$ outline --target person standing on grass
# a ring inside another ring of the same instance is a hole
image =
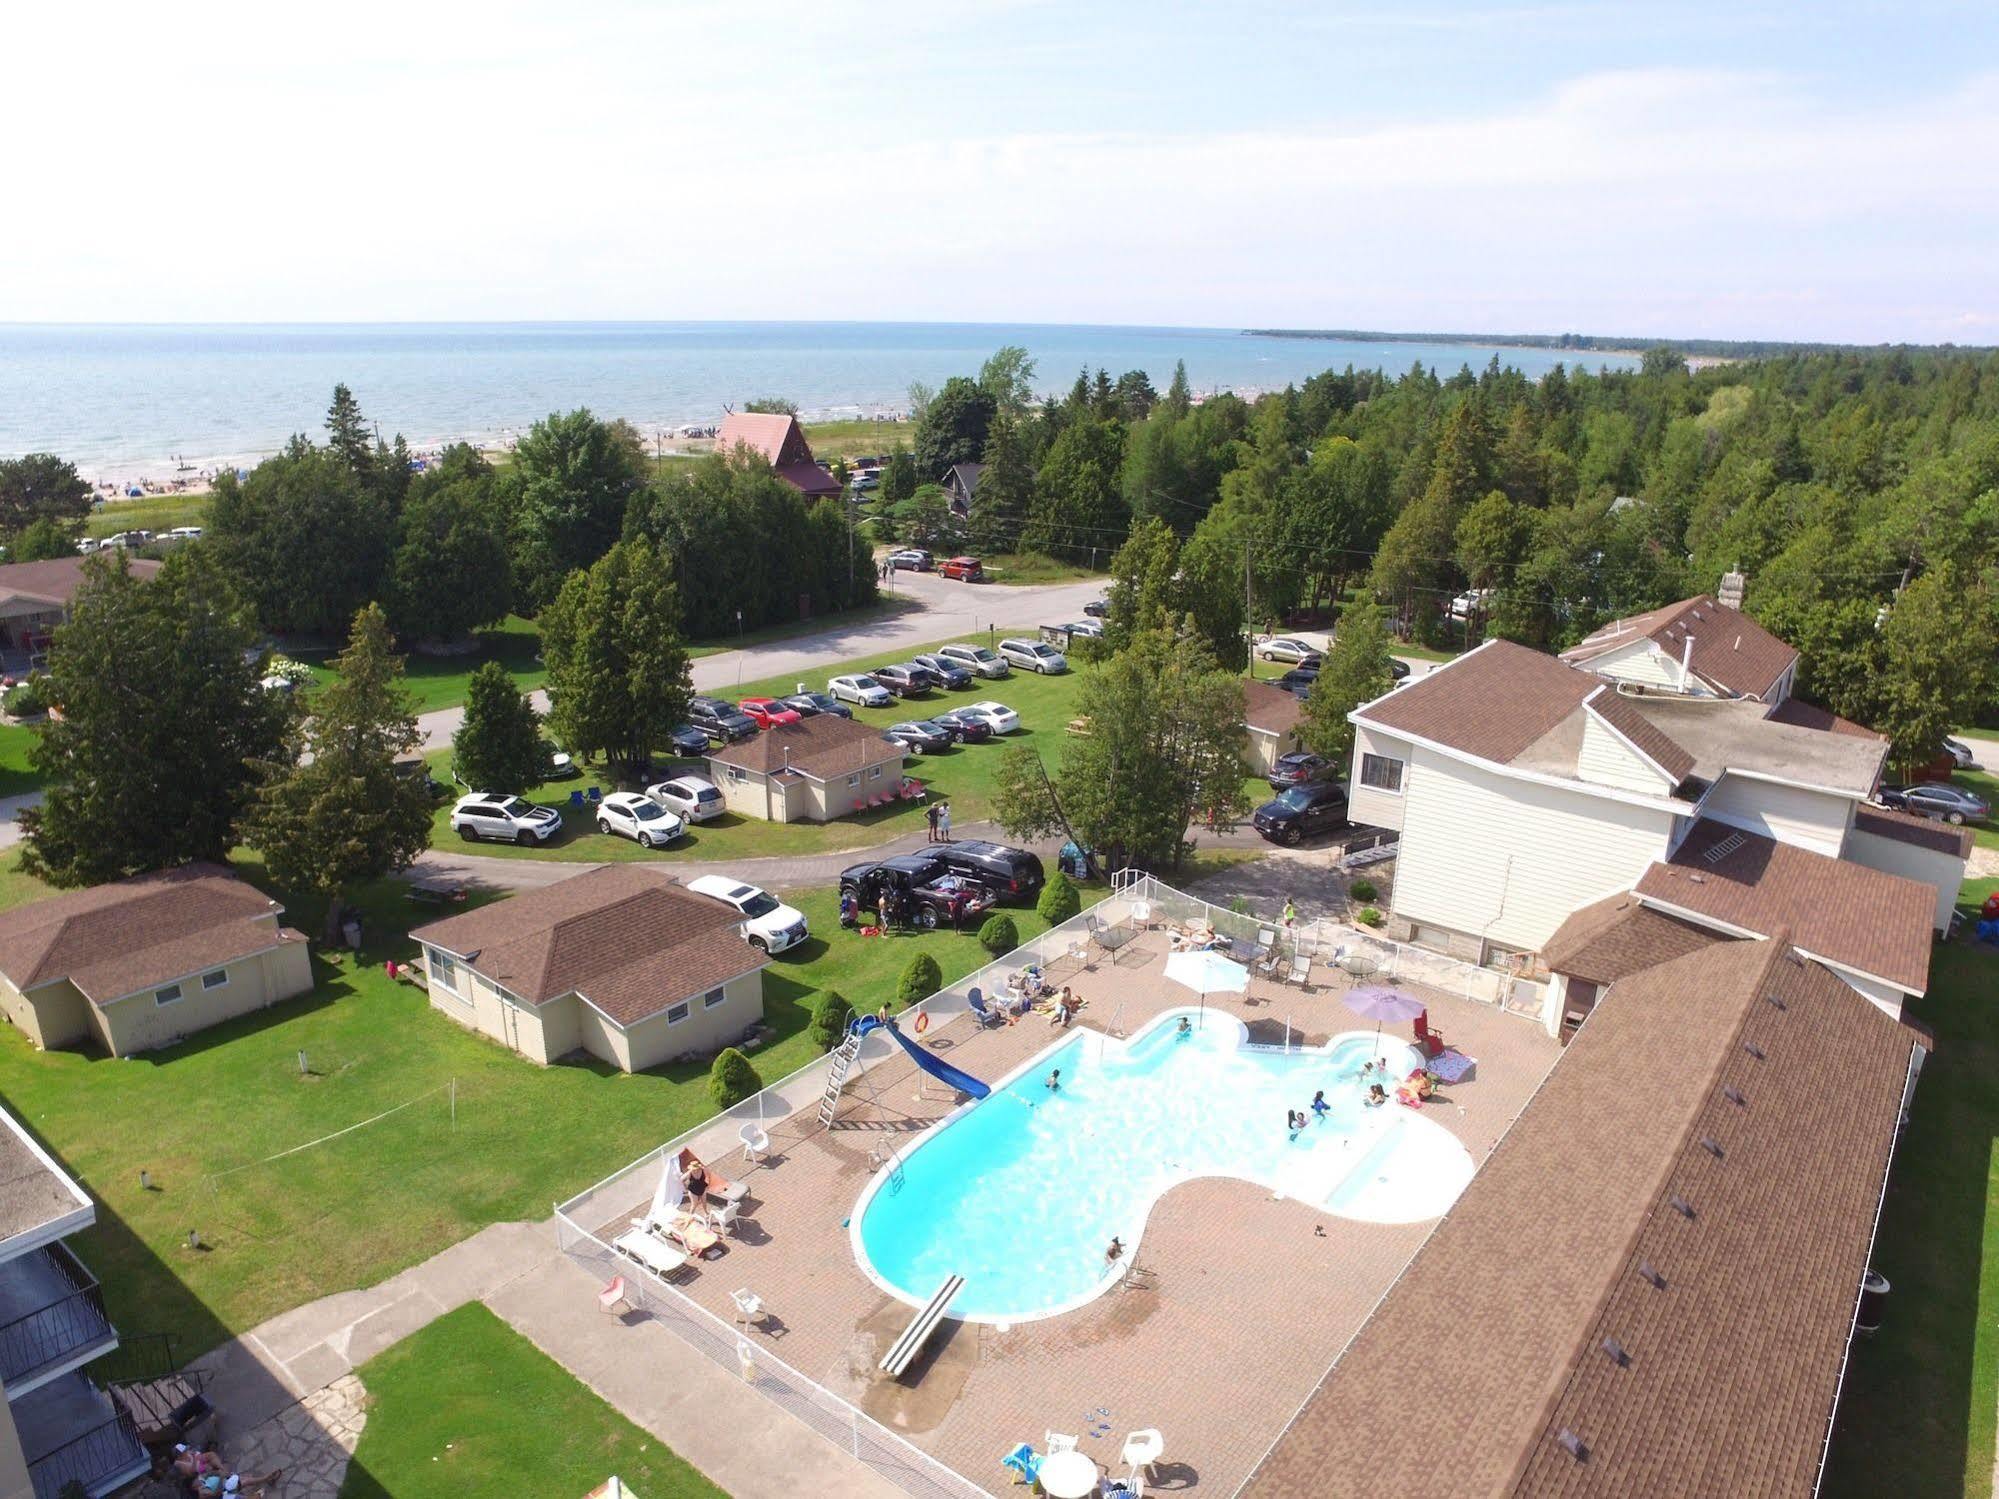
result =
[[[937,803],[926,807],[927,843],[935,844],[938,840],[940,807]]]
[[[951,816],[949,804],[946,802],[939,805],[938,817],[939,841],[946,843],[951,841],[950,827]]]
[[[886,937],[889,932],[891,905],[889,892],[884,888],[878,898],[877,908],[878,920],[878,929],[881,935]]]

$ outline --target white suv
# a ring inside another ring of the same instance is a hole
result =
[[[1011,638],[999,641],[999,654],[1007,661],[1021,668],[1047,674],[1063,673],[1069,669],[1066,657],[1046,642],[1021,638]]]
[[[537,806],[520,797],[476,792],[459,799],[454,805],[449,825],[466,840],[490,839],[513,842],[526,846],[549,841],[562,829],[561,814],[551,808]]]
[[[938,657],[961,667],[979,676],[996,679],[1010,676],[1009,664],[989,647],[965,644],[954,644],[941,647],[935,653]]]
[[[778,901],[760,888],[721,875],[704,875],[688,882],[687,888],[691,891],[717,900],[734,908],[745,917],[741,931],[751,945],[767,953],[780,952],[804,940],[810,935],[807,920],[801,912]]]
[[[633,792],[617,792],[604,797],[598,807],[597,827],[600,832],[631,838],[641,846],[648,849],[671,842],[685,834],[686,825],[683,819],[646,795]]]
[[[828,683],[827,691],[835,700],[851,702],[864,707],[888,707],[894,702],[893,694],[884,686],[866,673],[833,677]]]
[[[702,822],[725,811],[724,800],[718,788],[706,778],[682,775],[647,787],[647,795],[662,806],[690,822]]]

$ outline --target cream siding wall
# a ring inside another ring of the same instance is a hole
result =
[[[710,778],[720,791],[727,809],[740,816],[783,823],[790,820],[782,789],[760,773],[744,771],[720,762],[710,761]]]
[[[9,1020],[42,1049],[72,1046],[89,1039],[92,1034],[89,1002],[66,980],[38,987],[31,997],[22,995],[4,980],[0,980],[0,1005]]]
[[[763,1015],[761,970],[755,970],[722,984],[724,999],[712,1009],[704,1008],[701,995],[692,995],[688,1016],[678,1024],[668,1024],[665,1010],[629,1028],[628,1070],[644,1070],[686,1053],[710,1054],[736,1043],[751,1027],[760,1023]]]
[[[730,765],[710,760],[710,778],[719,789],[729,810],[738,815],[779,822],[807,821],[824,822],[851,814],[875,797],[900,787],[905,763],[901,756],[892,756],[859,770],[859,786],[850,788],[846,773],[826,783],[800,775],[791,781],[773,780],[755,772],[743,772],[740,780],[732,778]]]
[[[1854,802],[1831,794],[1725,773],[1702,805],[1702,815],[1797,846],[1837,858],[1845,842]]]
[[[1651,795],[1667,795],[1671,789],[1663,775],[1644,760],[1595,715],[1585,712],[1582,740],[1578,756],[1577,771],[1579,778],[1590,782]]]
[[[1406,778],[1406,806],[1393,890],[1394,914],[1405,921],[1457,931],[1501,945],[1536,952],[1575,909],[1632,886],[1648,864],[1665,856],[1674,814],[1499,775],[1416,747]]]
[[[1251,727],[1247,735],[1248,753],[1247,757],[1250,773],[1256,775],[1268,775],[1280,755],[1289,751],[1296,736],[1289,734],[1281,736]]]
[[[581,1049],[628,1072],[632,1070],[629,1064],[630,1055],[625,1033],[594,1008],[579,1001],[575,1004],[574,1015],[578,1033],[578,1044]]]
[[[1933,920],[1937,932],[1947,931],[1957,895],[1965,874],[1965,861],[1950,854],[1867,833],[1856,827],[1848,833],[1843,857],[1864,866],[1931,885],[1937,894]]]
[[[578,1050],[583,1044],[579,1011],[584,1008],[574,997],[564,996],[538,1008],[544,1059],[553,1062]]]
[[[1624,647],[1604,654],[1584,664],[1584,669],[1594,674],[1616,680],[1676,690],[1682,689],[1679,657],[1670,656],[1645,638]],[[1685,691],[1690,695],[1706,696],[1711,695],[1697,677],[1688,676]]]
[[[157,1004],[155,988],[93,1008],[93,1029],[101,1043],[115,1056],[124,1056],[165,1047],[209,1027],[307,991],[313,986],[306,943],[292,942],[220,966],[228,981],[215,989],[204,989],[200,973],[179,980],[182,998],[166,1005]]]
[[[1408,763],[1413,751],[1409,743],[1373,728],[1356,724],[1355,744],[1349,779],[1349,816],[1355,823],[1376,828],[1399,829],[1403,827],[1407,797]],[[1365,785],[1360,774],[1363,754],[1374,754],[1404,761],[1404,794],[1395,794]]]

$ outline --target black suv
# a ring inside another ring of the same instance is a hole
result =
[[[687,715],[689,724],[704,731],[712,738],[727,741],[737,741],[755,737],[758,731],[755,720],[732,705],[720,700],[704,697],[695,697],[689,700]]]
[[[1345,786],[1337,781],[1322,781],[1290,787],[1254,812],[1252,822],[1257,832],[1267,840],[1287,845],[1297,845],[1304,837],[1347,826],[1348,822],[1348,794]]]
[[[982,880],[952,871],[940,857],[911,853],[876,862],[853,865],[841,872],[838,885],[842,895],[853,894],[860,903],[863,921],[875,910],[884,891],[889,895],[892,919],[931,929],[946,920],[956,927],[991,907],[993,896]]]
[[[852,719],[852,710],[823,692],[804,692],[781,698],[779,702],[806,717],[824,715]]]
[[[984,840],[965,840],[943,844],[931,855],[953,871],[976,879],[993,891],[998,900],[1025,903],[1034,901],[1045,882],[1044,868],[1039,857],[1028,851]]]
[[[969,687],[973,680],[971,672],[961,665],[934,654],[922,654],[913,658],[913,664],[921,667],[928,671],[943,687],[954,690]]]
[[[900,663],[877,668],[870,673],[878,683],[900,697],[907,697],[927,692],[937,684],[937,679],[924,667],[911,663]]]
[[[1320,673],[1317,667],[1295,667],[1282,675],[1276,682],[1279,687],[1303,699],[1307,698]]]

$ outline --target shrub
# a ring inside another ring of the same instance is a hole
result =
[[[1378,887],[1370,880],[1363,878],[1353,881],[1349,888],[1350,899],[1364,903],[1373,903],[1378,897]]]
[[[900,1007],[906,1007],[927,997],[942,987],[943,979],[940,966],[935,959],[927,953],[918,953],[905,968],[898,985],[897,997]]]
[[[5,711],[15,717],[31,717],[45,712],[47,706],[43,693],[43,680],[39,676],[33,677],[10,690],[4,700]]]
[[[1371,905],[1364,907],[1359,912],[1357,918],[1361,923],[1369,927],[1379,927],[1384,920],[1383,913],[1377,908]]]
[[[1037,913],[1053,927],[1076,916],[1081,910],[1081,899],[1076,887],[1067,875],[1058,869],[1049,879],[1040,896],[1037,905]]]
[[[1231,913],[1246,916],[1251,914],[1249,902],[1245,896],[1237,895],[1230,899],[1228,907]]]
[[[825,990],[820,993],[812,1004],[810,1030],[812,1039],[822,1052],[833,1050],[841,1043],[853,1013],[850,1003],[836,990]]]
[[[1017,927],[1011,916],[1004,913],[995,913],[986,920],[978,932],[978,940],[987,952],[995,957],[1001,956],[1018,946],[1020,941]]]
[[[727,1110],[755,1095],[763,1086],[760,1076],[748,1058],[738,1049],[730,1047],[718,1054],[712,1063],[708,1086],[711,1098],[718,1110]]]

